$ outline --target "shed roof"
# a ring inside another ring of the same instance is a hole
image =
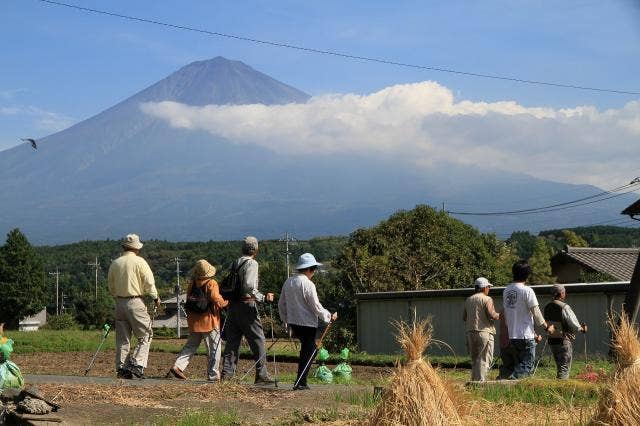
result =
[[[563,255],[579,263],[596,271],[606,273],[611,276],[621,280],[627,281],[631,279],[640,251],[638,248],[595,248],[573,247],[569,246],[564,250]]]
[[[640,215],[640,200],[638,200],[623,210],[621,213],[622,214],[631,216]]]

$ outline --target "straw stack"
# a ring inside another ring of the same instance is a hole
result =
[[[618,323],[612,318],[608,321],[612,331],[612,347],[617,356],[617,363],[615,373],[600,396],[597,411],[593,420],[593,424],[604,425],[640,425],[640,342],[637,328],[631,324],[627,315],[623,312]]]
[[[407,355],[407,365],[398,365],[390,386],[384,391],[381,401],[369,421],[369,425],[396,425],[411,426],[434,425],[452,425],[461,424],[460,416],[452,399],[452,392],[428,361],[423,359],[422,355],[431,342],[432,334],[432,327],[429,318],[411,326],[404,323],[396,323],[397,333],[396,339]]]

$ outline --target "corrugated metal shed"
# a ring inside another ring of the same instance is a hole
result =
[[[434,339],[447,343],[439,346],[433,345],[428,352],[435,355],[452,355],[452,349],[456,356],[463,356],[467,354],[464,325],[462,315],[465,299],[474,293],[474,288],[460,289],[370,293],[361,293],[356,295],[357,302],[358,340],[361,350],[374,354],[388,354],[399,353],[400,349],[395,340],[395,331],[392,324],[394,320],[411,321],[414,317],[419,320],[431,315],[434,328]],[[588,324],[587,351],[591,354],[599,354],[603,355],[608,353],[609,331],[606,325],[607,315],[613,311],[618,313],[630,282],[605,283],[565,284],[568,296],[567,301],[573,308],[580,321]],[[551,300],[551,285],[532,286],[542,309]],[[502,292],[505,287],[493,287],[490,294],[498,310],[502,310]],[[576,343],[577,347],[583,348],[585,338],[580,335]],[[496,335],[496,355],[500,352]]]

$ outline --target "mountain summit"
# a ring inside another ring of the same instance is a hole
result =
[[[287,230],[302,238],[319,235],[346,234],[358,227],[372,225],[397,209],[410,208],[419,203],[482,202],[487,205],[511,207],[526,187],[531,197],[552,193],[560,200],[571,199],[579,186],[540,181],[527,176],[483,171],[440,164],[427,170],[409,169],[394,163],[393,159],[366,157],[357,153],[348,154],[284,155],[265,147],[243,144],[201,131],[173,128],[163,121],[142,112],[140,105],[146,102],[172,101],[194,106],[214,104],[281,104],[306,102],[309,95],[255,70],[242,62],[217,57],[189,64],[160,81],[110,108],[67,129],[39,140],[37,152],[25,144],[0,152],[0,233],[19,226],[36,244],[60,243],[88,239],[118,238],[127,233],[136,232],[144,239],[157,238],[177,240],[239,239],[249,232],[263,238],[275,238]],[[497,232],[509,232],[515,226],[506,218],[489,218],[472,223]],[[538,228],[551,227],[565,216],[548,214]],[[595,222],[607,212],[596,212],[589,219]]]

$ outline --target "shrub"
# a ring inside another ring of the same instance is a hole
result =
[[[71,314],[65,313],[64,314],[56,315],[49,317],[47,323],[43,328],[54,330],[58,330],[73,329],[78,328],[78,324],[75,319]]]

